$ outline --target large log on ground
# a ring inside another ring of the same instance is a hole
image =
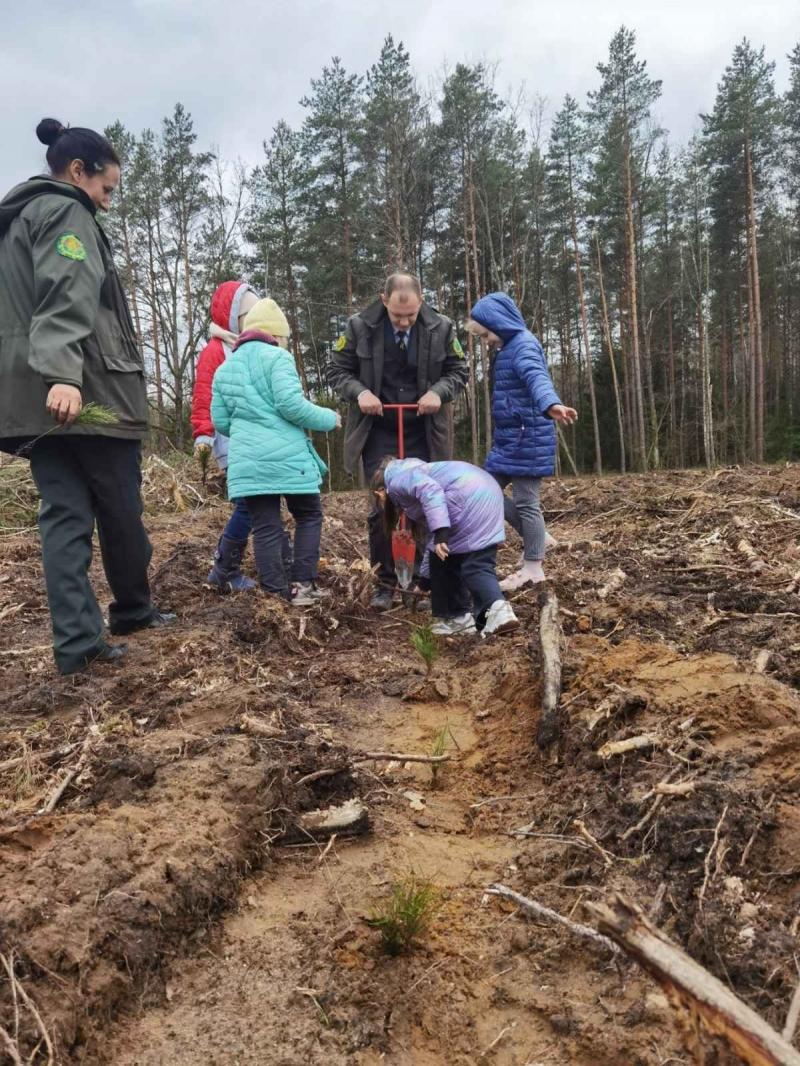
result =
[[[536,738],[538,746],[543,752],[552,747],[559,739],[559,706],[562,682],[561,644],[562,634],[559,618],[559,607],[558,600],[552,588],[545,584],[541,589],[539,595],[540,618],[539,623],[539,638],[542,668],[542,688],[541,711]]]
[[[615,942],[653,976],[665,990],[673,1006],[685,1013],[697,1029],[698,1024],[709,1035],[722,1039],[733,1053],[750,1066],[800,1066],[800,1054],[759,1015],[737,997],[723,984],[650,923],[640,908],[615,893],[610,905],[586,904],[587,910],[596,917],[599,930]]]

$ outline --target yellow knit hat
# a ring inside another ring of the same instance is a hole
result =
[[[288,321],[275,300],[269,298],[259,299],[246,315],[243,323],[244,331],[257,330],[270,334],[276,338],[289,338],[291,333]]]

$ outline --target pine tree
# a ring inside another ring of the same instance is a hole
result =
[[[745,40],[735,47],[731,63],[726,69],[719,85],[713,113],[703,116],[706,163],[710,170],[715,211],[716,251],[723,266],[734,260],[745,267],[748,299],[748,329],[746,347],[749,372],[748,436],[751,457],[762,462],[764,454],[764,361],[758,242],[758,202],[767,188],[778,115],[778,103],[773,84],[774,63],[766,62],[763,48],[757,51]]]
[[[594,372],[584,285],[582,255],[578,232],[579,195],[586,159],[586,131],[577,101],[568,94],[561,108],[554,118],[548,152],[548,197],[550,210],[561,222],[565,236],[571,245],[572,266],[580,319],[580,339],[582,343],[594,439],[595,472],[602,473],[602,452],[594,383]]]
[[[645,422],[644,373],[640,351],[636,214],[645,157],[653,136],[653,130],[649,126],[651,108],[661,94],[661,81],[650,79],[644,62],[637,58],[635,50],[635,34],[623,26],[610,41],[608,62],[598,64],[601,81],[601,88],[589,94],[590,116],[598,149],[595,176],[595,197],[599,211],[616,230],[615,237],[621,252],[620,290],[624,292],[625,313],[623,324],[629,374],[628,383],[631,426],[641,469],[648,469],[648,444]],[[608,191],[616,201],[608,204]],[[603,188],[609,180],[610,189]]]
[[[408,52],[389,35],[384,42],[378,61],[367,73],[364,130],[361,143],[369,185],[375,192],[373,210],[378,207],[374,229],[379,238],[378,257],[382,256],[387,269],[420,269],[424,238],[422,230],[425,213],[422,157],[427,113],[415,84]]]
[[[354,312],[356,298],[373,285],[355,270],[362,250],[360,223],[363,219],[362,168],[359,147],[363,126],[364,93],[362,76],[347,73],[338,57],[334,57],[330,67],[325,67],[321,77],[311,81],[311,94],[300,101],[307,111],[302,131],[305,158],[310,178],[309,254],[313,261],[309,266],[309,289],[323,302],[335,295],[345,316]]]
[[[286,311],[291,330],[292,349],[304,387],[308,387],[305,362],[301,355],[300,314],[301,289],[298,280],[304,255],[303,241],[305,236],[307,179],[300,136],[283,121],[278,121],[269,142],[264,143],[265,162],[254,170],[251,180],[253,198],[248,217],[247,238],[256,250],[254,276],[262,282],[265,292],[273,296]]]

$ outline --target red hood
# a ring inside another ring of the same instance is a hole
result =
[[[212,297],[211,304],[211,319],[218,326],[235,334],[239,333],[238,320],[238,310],[242,297],[247,290],[253,291],[249,285],[240,281],[227,281],[218,286]]]

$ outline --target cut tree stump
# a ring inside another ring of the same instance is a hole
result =
[[[706,1034],[724,1041],[733,1053],[750,1066],[800,1066],[800,1054],[758,1014],[732,993],[726,986],[690,957],[650,922],[638,906],[615,894],[609,906],[589,903],[584,906],[597,919],[598,929],[651,974],[664,989],[671,1003],[689,1023],[689,1030],[698,1041],[703,1029]]]
[[[561,651],[562,631],[559,619],[559,607],[558,600],[552,588],[545,584],[540,590],[538,600],[540,612],[539,629],[539,637],[542,665],[542,688],[541,713],[537,729],[536,742],[541,751],[547,752],[552,756],[554,747],[559,739],[559,706],[562,684],[562,674]]]

